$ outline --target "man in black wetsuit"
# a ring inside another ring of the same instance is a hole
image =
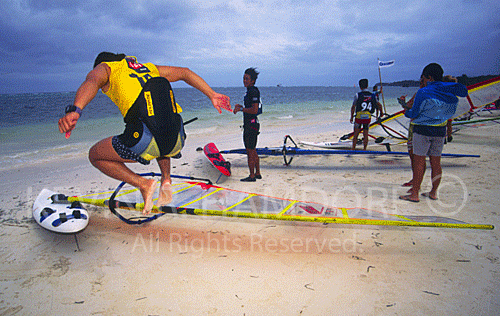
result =
[[[249,68],[245,70],[243,80],[244,86],[248,89],[244,98],[244,107],[240,104],[236,104],[233,113],[235,114],[240,111],[243,112],[244,126],[243,140],[247,153],[248,163],[250,175],[247,177],[240,180],[244,182],[254,182],[258,179],[262,178],[260,171],[259,158],[256,150],[257,140],[260,130],[260,125],[257,116],[261,113],[260,104],[260,93],[258,89],[255,85],[259,72],[256,71],[255,68]]]

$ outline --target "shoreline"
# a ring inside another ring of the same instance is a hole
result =
[[[261,164],[263,179],[253,183],[243,183],[238,180],[249,175],[244,155],[224,155],[232,165],[232,177],[223,179],[218,185],[232,189],[278,197],[287,197],[341,207],[361,207],[392,213],[412,215],[441,215],[471,223],[496,225],[493,231],[451,229],[296,223],[264,220],[166,215],[148,225],[128,226],[104,208],[88,207],[91,216],[89,226],[77,236],[78,248],[73,235],[61,235],[48,232],[36,224],[31,217],[32,202],[43,187],[75,195],[115,188],[119,182],[101,174],[82,156],[0,171],[3,180],[0,212],[2,272],[0,314],[58,314],[115,315],[119,314],[224,315],[246,314],[319,315],[341,312],[345,315],[374,314],[463,314],[490,315],[499,313],[500,279],[499,217],[500,187],[498,157],[500,153],[499,125],[487,125],[480,128],[462,129],[445,148],[444,152],[480,154],[481,158],[443,159],[443,178],[437,202],[422,198],[420,203],[410,203],[397,198],[408,189],[400,186],[412,176],[408,157],[324,156],[295,157],[291,166],[285,167],[281,157],[262,157]],[[187,129],[188,136],[182,159],[172,161],[172,173],[217,179],[218,174],[198,148],[212,140],[220,149],[243,148],[241,133],[237,128],[222,135],[192,133]],[[258,146],[281,146],[284,134],[290,134],[295,140],[320,141],[336,140],[347,131],[341,123],[317,117],[291,123],[286,120],[263,127]],[[136,172],[159,171],[155,161],[148,166],[131,165]],[[430,188],[430,170],[426,171],[422,192]],[[319,128],[310,128],[315,122]]]

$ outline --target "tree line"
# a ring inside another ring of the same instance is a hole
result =
[[[460,83],[466,86],[472,85],[481,82],[500,76],[500,75],[484,75],[480,76],[470,77],[465,74],[463,74],[463,75],[456,77],[459,83]],[[404,80],[400,81],[396,81],[391,83],[383,83],[383,86],[391,86],[414,87],[419,87],[419,81],[417,80]]]

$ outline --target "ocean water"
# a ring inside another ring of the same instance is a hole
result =
[[[118,109],[108,98],[100,92],[86,108],[74,131],[68,141],[58,132],[57,121],[63,114],[65,106],[73,102],[75,92],[62,92],[60,93],[13,94],[0,95],[0,167],[0,171],[70,157],[86,156],[89,148],[99,140],[112,135],[120,134],[123,130],[123,119]],[[259,87],[263,105],[263,114],[259,117],[263,130],[278,134],[291,126],[299,124],[305,128],[319,132],[329,124],[336,124],[337,128],[350,130],[349,113],[354,95],[359,89],[355,87]],[[215,111],[207,97],[194,88],[174,88],[175,99],[184,109],[182,116],[185,121],[197,117],[197,121],[185,127],[188,135],[219,133],[230,131],[238,131],[242,122],[241,115],[235,115],[226,112],[220,115]],[[384,87],[384,98],[387,112],[391,113],[401,110],[395,99],[402,95],[411,95],[416,92],[416,88],[392,87]],[[246,91],[245,87],[232,87],[228,88],[214,88],[215,91],[228,95],[231,99],[231,104],[243,103],[243,97]],[[277,142],[281,141],[283,134]]]

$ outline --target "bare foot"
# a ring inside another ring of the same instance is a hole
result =
[[[146,215],[150,213],[153,206],[153,195],[155,191],[156,187],[156,181],[153,179],[147,179],[147,185],[143,188],[145,189],[140,189],[141,194],[142,194],[144,200],[144,204],[143,213],[144,214]]]
[[[428,198],[432,200],[438,200],[437,196],[435,195],[437,194],[433,194],[430,192],[426,193],[423,193],[420,195]]]
[[[417,198],[413,197],[410,195],[402,195],[404,196],[400,196],[399,199],[412,202],[416,203],[420,202],[419,201],[418,195]]]
[[[173,198],[172,187],[170,182],[166,181],[164,181],[160,188],[159,197],[156,203],[156,205],[159,209],[161,206],[165,206],[172,202]]]

